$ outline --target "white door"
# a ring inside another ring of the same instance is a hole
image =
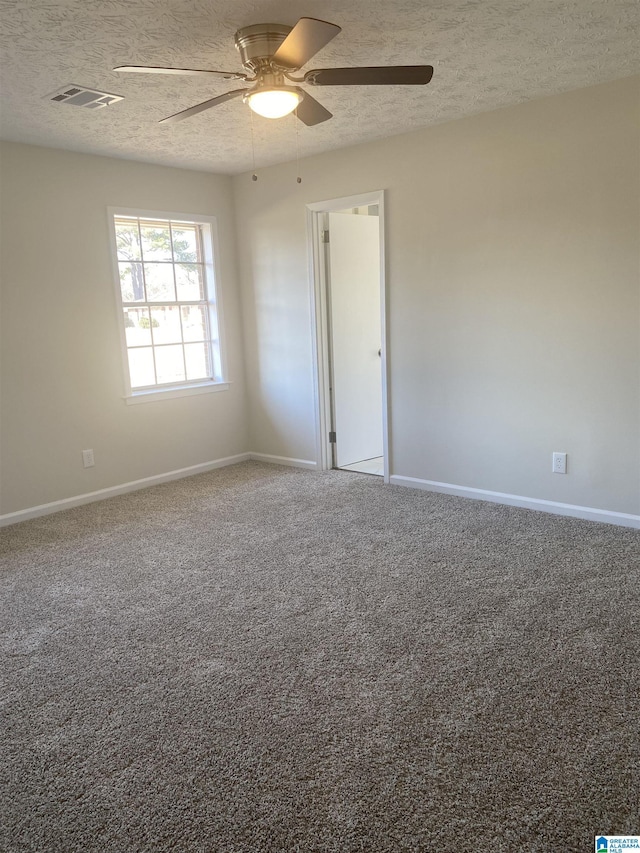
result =
[[[380,254],[378,217],[347,212],[329,213],[329,303],[331,348],[333,423],[336,435],[335,466],[341,467],[383,455],[381,348]]]

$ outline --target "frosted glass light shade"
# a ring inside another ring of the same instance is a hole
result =
[[[245,99],[253,111],[262,116],[268,118],[280,118],[294,111],[302,99],[302,93],[291,87],[284,88],[264,89],[248,94]]]

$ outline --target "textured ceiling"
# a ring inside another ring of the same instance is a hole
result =
[[[637,0],[321,0],[25,0],[0,0],[2,84],[0,134],[5,139],[230,174],[252,169],[252,123],[257,167],[294,159],[298,148],[300,157],[395,134],[548,95],[640,73],[640,6]],[[111,71],[120,64],[158,65],[243,71],[232,39],[237,28],[266,21],[293,25],[300,16],[316,17],[339,24],[343,30],[307,67],[432,63],[436,72],[428,87],[316,87],[312,94],[334,114],[334,118],[311,129],[291,117],[275,121],[255,117],[239,99],[173,125],[157,125],[158,119],[240,86],[222,78],[127,75]],[[44,96],[71,83],[125,96],[121,102],[97,111],[47,101]]]

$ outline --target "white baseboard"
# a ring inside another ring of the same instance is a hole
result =
[[[0,528],[12,524],[145,488],[250,460],[317,471],[319,465],[314,461],[252,452],[248,452],[164,473],[14,512],[0,515]],[[526,497],[398,475],[391,475],[389,484],[515,506],[556,514],[640,529],[640,516],[564,503]]]
[[[247,455],[252,460],[273,464],[283,465],[293,467],[303,468],[309,470],[317,470],[318,466],[316,461],[306,460],[252,452]]]
[[[78,506],[175,480],[246,461],[252,457],[248,452],[183,468],[99,490],[6,514],[0,516],[0,527],[65,510]]]
[[[391,475],[389,484],[400,486],[453,495],[467,498],[492,502],[560,515],[573,517],[640,529],[640,516],[540,499],[526,497],[480,489],[455,485],[399,475]]]

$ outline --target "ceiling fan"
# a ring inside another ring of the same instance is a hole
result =
[[[293,28],[278,24],[258,24],[239,29],[235,35],[235,44],[247,73],[143,66],[118,66],[114,71],[179,75],[217,75],[229,80],[240,80],[253,85],[249,88],[235,89],[162,119],[160,123],[169,123],[179,121],[240,96],[257,113],[269,118],[278,118],[295,111],[297,117],[307,126],[316,125],[332,117],[331,113],[307,92],[295,84],[302,83],[311,86],[392,85],[425,85],[432,79],[433,67],[429,65],[405,66],[328,68],[307,71],[302,77],[292,76],[341,31],[338,25],[308,17],[301,17]]]

